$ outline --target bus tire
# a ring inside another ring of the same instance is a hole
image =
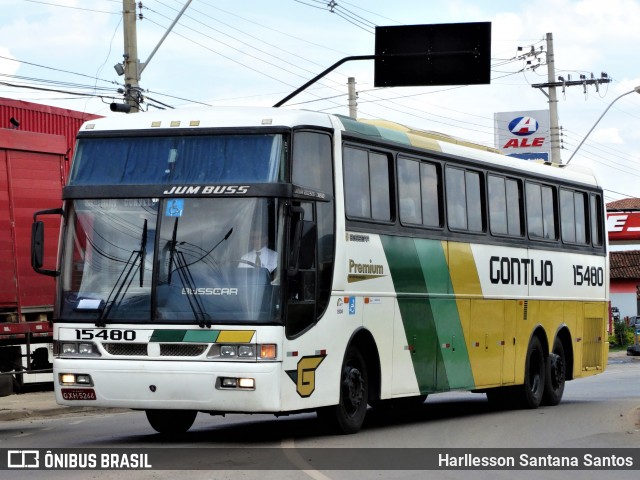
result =
[[[187,432],[193,424],[197,415],[197,411],[183,410],[146,410],[145,412],[150,425],[153,429],[162,434],[181,434]]]
[[[559,338],[556,338],[553,345],[553,348],[547,359],[546,378],[542,405],[554,406],[559,404],[562,398],[564,390],[566,377],[566,359],[563,345]]]
[[[343,434],[353,434],[360,430],[367,412],[368,396],[368,375],[365,360],[357,348],[350,346],[345,355],[341,371],[340,386],[340,400],[338,405],[320,408],[317,412],[319,420],[331,431]]]
[[[528,347],[525,365],[525,369],[524,384],[518,387],[519,393],[517,400],[520,407],[531,409],[535,409],[540,406],[545,388],[546,368],[545,354],[541,342],[537,336],[533,336]]]

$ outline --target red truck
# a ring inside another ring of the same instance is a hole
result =
[[[31,225],[35,211],[60,207],[61,191],[66,179],[77,132],[83,122],[98,117],[80,112],[4,98],[0,98],[0,397],[21,389],[24,383],[51,381],[51,367],[52,317],[55,282],[53,278],[37,274],[32,270],[30,254]],[[56,264],[57,245],[52,241],[45,253],[47,265]],[[49,238],[56,238],[59,227],[59,217],[46,223]]]

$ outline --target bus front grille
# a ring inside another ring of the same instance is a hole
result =
[[[118,356],[147,356],[147,344],[123,343],[103,343],[102,345],[105,350],[111,355]]]
[[[168,356],[191,357],[199,356],[203,354],[207,349],[207,345],[197,344],[160,344],[160,356]]]

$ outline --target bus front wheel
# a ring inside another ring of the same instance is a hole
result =
[[[350,434],[358,432],[363,424],[367,409],[368,399],[368,375],[365,362],[359,350],[350,346],[345,355],[341,371],[340,386],[340,399],[338,405],[318,409],[317,414],[322,423],[331,430],[339,433]]]
[[[146,410],[145,412],[149,423],[153,429],[162,434],[181,434],[186,432],[193,425],[198,411],[178,410]]]

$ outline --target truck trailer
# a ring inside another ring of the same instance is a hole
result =
[[[27,102],[0,98],[0,397],[22,389],[25,383],[51,382],[52,318],[55,282],[53,278],[39,275],[31,269],[30,248],[31,226],[34,211],[59,207],[62,187],[65,183],[77,131],[84,121],[98,117],[80,112]],[[45,262],[55,265],[57,244],[52,242],[45,252]],[[45,227],[53,238],[57,238],[60,220],[50,220]]]

